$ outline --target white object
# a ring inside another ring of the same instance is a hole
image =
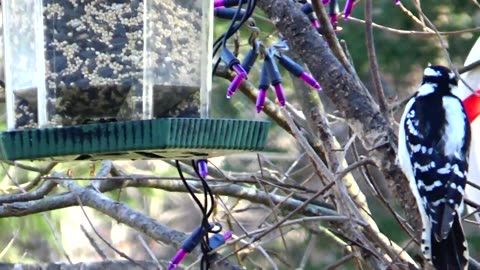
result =
[[[469,160],[469,168],[467,178],[470,181],[480,186],[480,117],[477,117],[471,124],[471,142]],[[472,89],[476,91],[480,89],[480,67],[478,67],[461,75],[463,79]],[[464,64],[466,66],[480,59],[480,37],[479,37],[468,55]],[[480,190],[467,184],[466,189],[466,198],[473,201],[478,204],[480,204]],[[457,90],[455,92],[456,95],[463,100],[472,94],[471,90],[460,80]],[[467,207],[469,213],[474,211],[473,207]],[[480,214],[475,214],[476,219],[480,222]]]

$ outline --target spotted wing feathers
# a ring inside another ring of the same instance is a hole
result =
[[[426,216],[422,221],[430,223],[424,225],[422,250],[428,259],[431,255],[434,266],[438,262],[445,263],[437,257],[444,252],[438,253],[439,247],[446,248],[450,251],[455,250],[454,258],[444,259],[452,263],[463,263],[466,259],[463,254],[467,253],[464,241],[464,237],[459,218],[464,194],[468,164],[466,159],[469,139],[469,126],[459,100],[452,97],[446,101],[452,103],[457,102],[462,109],[456,116],[445,115],[445,100],[439,99],[431,99],[427,96],[415,100],[409,110],[405,112],[404,128],[407,152],[410,158],[415,184],[418,191],[418,204],[422,209]],[[426,106],[430,106],[430,110],[425,110]]]

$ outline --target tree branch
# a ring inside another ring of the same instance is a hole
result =
[[[400,201],[407,218],[414,228],[420,228],[420,223],[414,198],[409,189],[407,180],[395,162],[396,154],[396,137],[388,122],[379,111],[378,105],[368,98],[368,94],[354,78],[347,72],[312,27],[304,27],[306,18],[290,1],[278,0],[258,0],[258,6],[265,11],[268,16],[275,24],[277,28],[289,42],[290,48],[303,59],[314,76],[322,86],[326,94],[336,105],[349,125],[361,140],[366,149],[372,149],[371,155],[393,188],[393,192]]]
[[[130,227],[166,244],[175,246],[178,249],[187,236],[183,233],[179,232],[167,227],[162,224],[138,211],[132,209],[123,203],[117,202],[89,187],[83,187],[70,180],[56,182],[69,190],[70,190],[75,199],[81,200],[82,204],[103,213],[108,216]],[[215,264],[214,268],[221,269],[241,269],[227,260],[223,260],[222,262],[213,264]],[[199,254],[199,247],[191,253]],[[212,259],[215,260],[216,256]]]
[[[372,22],[372,0],[365,0],[365,15],[366,21],[365,25],[366,43],[368,57],[373,84],[380,108],[380,109],[386,120],[390,119],[389,116],[388,107],[385,96],[380,76],[379,66],[378,65],[373,34]]]
[[[0,205],[2,204],[16,202],[24,202],[33,200],[37,200],[42,198],[52,191],[56,186],[57,185],[55,182],[51,181],[44,181],[40,187],[32,191],[26,193],[14,194],[9,194],[0,196]]]

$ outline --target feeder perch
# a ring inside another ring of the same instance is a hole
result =
[[[265,143],[269,122],[223,119],[208,119],[208,103],[211,84],[211,59],[213,1],[181,0],[3,0],[3,5],[7,123],[8,131],[0,132],[0,160],[89,160],[102,159],[205,158],[241,151],[261,150]]]

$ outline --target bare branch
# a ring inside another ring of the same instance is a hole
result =
[[[79,196],[76,197],[78,203],[80,206],[81,210],[94,233],[96,234],[98,238],[104,242],[108,247],[123,258],[143,269],[146,270],[142,265],[138,264],[131,258],[123,252],[119,250],[116,248],[103,237],[96,229],[87,214],[85,210],[81,200]],[[68,188],[68,182],[66,181],[64,182],[60,182],[61,184],[59,185],[63,185]]]
[[[344,264],[355,257],[356,256],[355,253],[351,253],[343,257],[339,260],[333,264],[326,267],[325,270],[332,270],[336,269]]]
[[[322,86],[325,93],[336,105],[341,115],[356,134],[366,149],[375,149],[369,153],[377,164],[389,183],[392,185],[394,194],[401,202],[401,206],[405,211],[407,218],[414,228],[420,228],[420,221],[416,210],[417,208],[414,198],[408,186],[408,182],[395,161],[396,153],[396,136],[389,124],[380,112],[377,105],[370,99],[368,94],[358,81],[344,69],[342,65],[331,52],[313,28],[307,27],[297,27],[297,25],[304,25],[305,17],[301,11],[297,10],[291,2],[278,0],[259,0],[258,5],[275,24],[277,28],[288,41],[292,51],[298,55],[307,65],[314,76]]]
[[[89,233],[88,232],[83,225],[80,225],[80,228],[83,233],[88,240],[90,244],[94,249],[99,256],[104,260],[107,260],[108,258],[104,252]]]
[[[33,200],[37,200],[42,198],[52,191],[56,186],[57,185],[55,182],[51,181],[44,181],[42,185],[38,188],[32,191],[26,193],[14,194],[8,194],[0,196],[0,205],[2,204],[16,202],[24,202]]]
[[[329,16],[328,16],[324,6],[320,0],[313,0],[312,3],[314,11],[319,20],[319,22],[322,27],[322,33],[327,41],[333,53],[340,62],[349,73],[352,74],[355,72],[351,64],[348,60],[340,45],[333,28],[331,24]],[[309,24],[308,21],[305,23]]]
[[[171,229],[151,218],[139,212],[128,207],[122,203],[114,201],[90,187],[85,188],[77,184],[73,181],[60,181],[62,185],[71,191],[70,195],[74,196],[75,200],[80,200],[83,205],[90,207],[105,214],[110,217],[135,229],[151,237],[164,243],[172,245],[178,249],[187,235]],[[227,259],[219,263],[215,262],[216,267],[220,267],[223,269],[239,269],[239,267],[230,263]],[[197,248],[192,253],[199,255],[199,249]]]
[[[474,69],[479,66],[480,66],[480,60],[478,60],[468,65],[458,69],[459,74],[462,74],[469,71]]]
[[[434,32],[428,31],[424,31],[404,30],[392,28],[385,26],[372,22],[372,27],[387,32],[402,35],[406,35],[407,37],[418,38],[420,37],[429,38],[436,35]],[[460,35],[466,33],[480,32],[480,27],[471,28],[453,31],[440,31],[439,34],[443,36],[456,35]],[[349,17],[349,21],[356,23],[365,24],[365,20],[353,17]]]
[[[389,119],[388,107],[385,96],[384,91],[381,80],[379,68],[376,53],[373,34],[372,22],[372,0],[365,0],[365,15],[366,21],[365,26],[366,40],[366,44],[371,75],[375,91],[381,111],[386,119]]]

